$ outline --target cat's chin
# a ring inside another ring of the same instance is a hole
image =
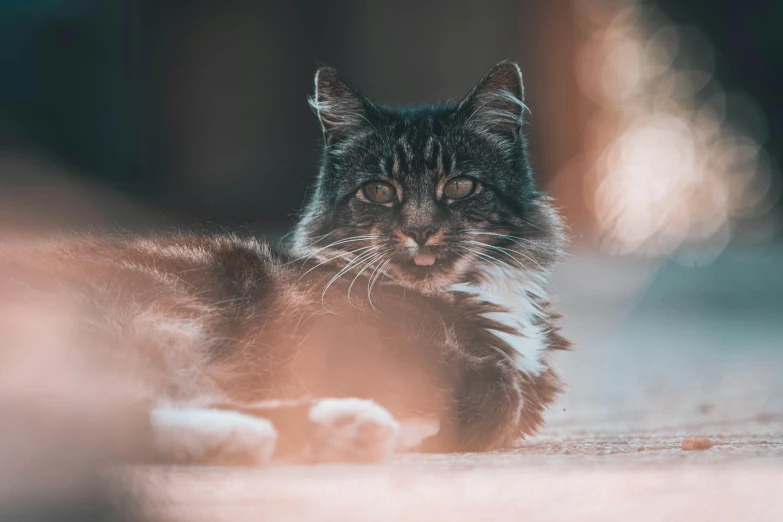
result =
[[[446,269],[436,263],[434,265],[420,266],[411,263],[407,263],[403,266],[395,266],[393,270],[392,277],[398,285],[426,294],[432,294],[441,292],[447,289],[456,282],[453,270]]]
[[[418,292],[425,295],[432,295],[441,293],[449,288],[450,284],[451,284],[448,279],[438,277],[417,281],[402,279],[397,279],[396,282],[401,286]]]

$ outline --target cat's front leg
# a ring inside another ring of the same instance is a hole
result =
[[[455,376],[452,399],[441,419],[441,429],[437,436],[426,441],[422,448],[428,451],[483,451],[509,447],[526,436],[535,433],[543,423],[543,412],[561,390],[560,380],[549,366],[546,344],[536,351],[520,349],[526,341],[543,341],[527,337],[518,330],[487,318],[487,312],[472,313],[457,319],[446,336],[451,369]],[[534,362],[525,356],[536,352],[538,356]]]
[[[534,434],[544,422],[543,412],[561,391],[561,383],[554,371],[549,369],[535,376],[521,372],[503,360],[490,360],[467,363],[460,372],[455,389],[452,403],[441,420],[441,428],[438,434],[424,441],[422,449],[428,452],[484,451],[511,447],[526,436]]]
[[[150,417],[153,439],[153,447],[157,460],[173,464],[248,465],[262,465],[269,462],[275,450],[278,433],[270,421],[235,411],[207,408],[164,406],[152,410]]]
[[[522,384],[519,380],[519,373],[502,361],[495,361],[474,364],[464,368],[458,380],[454,398],[453,415],[457,447],[464,451],[482,451],[507,447],[519,438],[519,421],[523,407]]]
[[[516,371],[506,367],[502,361],[475,361],[471,364],[466,364],[459,373],[451,404],[441,419],[441,426],[438,434],[424,441],[421,448],[427,452],[439,452],[484,451],[507,447],[520,437],[519,423],[524,406],[522,387]]]
[[[279,434],[274,458],[288,461],[317,463],[326,462],[367,462],[384,460],[392,455],[397,447],[400,429],[399,423],[386,409],[370,400],[354,398],[323,398],[319,399],[292,401],[270,401],[252,404],[223,403],[214,406],[223,409],[229,409],[269,421]]]

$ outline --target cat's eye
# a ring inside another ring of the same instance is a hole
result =
[[[362,190],[365,197],[370,201],[375,203],[384,204],[392,202],[395,196],[395,190],[393,186],[388,183],[380,181],[373,181],[364,185]]]
[[[449,180],[444,187],[443,190],[444,195],[450,199],[455,200],[463,199],[473,194],[476,186],[476,182],[470,178],[460,177]]]

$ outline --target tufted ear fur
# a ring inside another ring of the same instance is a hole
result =
[[[342,137],[347,133],[367,124],[367,114],[370,101],[356,89],[339,73],[331,67],[322,67],[315,72],[315,93],[309,100],[310,105],[318,116],[322,127],[326,143],[330,144]]]
[[[524,121],[523,116],[527,108],[524,102],[524,90],[522,76],[519,66],[514,61],[503,61],[496,65],[476,86],[460,104],[459,111],[463,113],[468,124],[480,130],[503,137],[515,142],[519,139]]]

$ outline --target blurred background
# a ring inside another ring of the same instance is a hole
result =
[[[783,7],[773,0],[723,1],[706,0],[639,2],[627,0],[416,2],[197,0],[1,0],[0,5],[0,186],[3,223],[52,225],[66,217],[79,224],[132,226],[141,221],[251,226],[255,229],[288,229],[317,170],[320,130],[306,103],[316,66],[323,61],[338,68],[380,103],[415,103],[460,99],[496,61],[515,56],[525,73],[531,152],[539,182],[556,196],[578,239],[612,253],[689,256],[687,262],[708,262],[730,239],[766,243],[780,230],[780,159],[783,152],[783,40],[778,36]],[[88,204],[69,199],[68,191],[96,193]]]
[[[782,357],[783,275],[780,160],[783,153],[783,40],[783,3],[776,1],[497,0],[492,2],[171,0],[1,0],[0,11],[0,233],[17,234],[73,228],[91,230],[229,227],[276,238],[290,228],[316,173],[321,130],[306,101],[318,63],[335,65],[378,103],[417,103],[460,99],[498,60],[516,56],[525,74],[530,152],[539,183],[553,195],[572,229],[572,255],[555,282],[564,308],[572,315],[566,326],[582,348],[565,362],[600,392],[595,403],[617,409],[613,398],[647,371],[650,382],[694,386],[693,374],[703,376],[702,351],[714,362],[722,357]],[[591,356],[598,369],[617,363],[616,377],[600,379],[588,369]]]
[[[665,459],[678,449],[682,435],[705,434],[720,443],[710,455],[770,458],[783,455],[783,206],[781,202],[783,138],[783,3],[778,0],[484,0],[480,1],[54,0],[0,0],[0,238],[71,229],[148,231],[169,228],[228,228],[277,238],[290,228],[315,176],[320,148],[320,127],[306,104],[316,66],[324,62],[341,70],[377,102],[410,104],[460,99],[497,61],[514,56],[525,74],[530,153],[539,184],[554,196],[572,231],[570,255],[554,282],[568,333],[578,347],[558,360],[570,386],[531,451],[546,454],[628,454],[635,459]],[[7,472],[0,485],[16,483],[14,472]]]

